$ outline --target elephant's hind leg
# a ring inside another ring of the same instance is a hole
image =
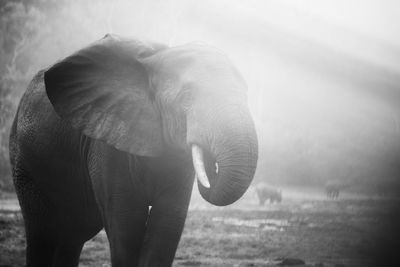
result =
[[[30,233],[27,237],[27,267],[39,266],[64,267],[77,267],[79,262],[80,255],[84,242],[57,242],[54,238],[44,235],[42,231],[38,231],[35,233]],[[27,229],[27,232],[32,231],[32,229]]]
[[[52,261],[55,250],[54,242],[41,235],[40,231],[35,231],[31,229],[26,229],[27,239],[26,263],[26,267],[52,266]]]
[[[53,267],[77,267],[79,263],[79,259],[82,248],[84,243],[82,242],[71,243],[67,243],[59,242],[55,250],[55,252],[53,262]]]
[[[96,234],[101,228],[101,224],[93,226],[83,230],[80,225],[74,226],[74,230],[66,230],[66,226],[60,223],[60,219],[57,211],[59,210],[49,198],[38,187],[31,175],[23,168],[18,168],[14,170],[14,182],[24,218],[27,243],[26,260],[27,267],[45,267],[78,266],[79,256],[85,240]],[[63,213],[67,212],[63,209]]]
[[[27,244],[26,250],[26,261],[27,267],[45,266],[52,266],[52,262],[55,252],[55,246],[56,242],[53,230],[55,228],[54,221],[49,210],[50,210],[40,193],[31,179],[19,169],[18,174],[14,176],[14,181],[24,219]]]

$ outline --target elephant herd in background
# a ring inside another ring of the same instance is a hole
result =
[[[340,191],[341,191],[347,187],[349,186],[345,184],[342,182],[334,181],[330,181],[326,183],[325,188],[326,195],[328,199],[330,199],[334,200],[339,198]]]
[[[259,201],[259,205],[264,205],[267,201],[271,204],[277,203],[281,203],[282,199],[282,190],[262,182],[255,185],[255,190],[257,197]],[[324,190],[325,188],[326,197],[329,199],[334,200],[338,199],[341,191],[351,186],[351,184],[346,182],[333,180],[334,181],[328,181],[325,185]]]
[[[268,199],[269,204],[280,203],[282,200],[282,191],[275,188],[265,183],[260,183],[255,186],[255,190],[259,201],[259,205],[263,206]]]

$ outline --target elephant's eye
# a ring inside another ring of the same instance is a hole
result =
[[[183,90],[179,93],[177,101],[185,111],[189,110],[192,105],[193,99],[193,97],[191,91],[187,89],[181,89]]]

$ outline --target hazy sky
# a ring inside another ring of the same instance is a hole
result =
[[[396,1],[380,1],[264,0],[207,0],[131,1],[125,0],[105,1],[67,1],[61,6],[47,11],[47,17],[32,15],[41,25],[40,37],[35,44],[31,44],[32,72],[44,67],[101,37],[107,32],[167,43],[172,46],[192,42],[203,42],[217,47],[226,53],[241,71],[249,86],[249,104],[255,119],[260,141],[260,160],[257,177],[271,181],[305,179],[309,176],[322,181],[336,175],[340,178],[359,178],[363,176],[395,176],[400,160],[400,3]]]

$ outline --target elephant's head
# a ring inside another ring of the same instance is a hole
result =
[[[169,48],[159,44],[141,42],[108,35],[102,39],[59,62],[45,72],[45,82],[47,94],[57,113],[73,126],[92,138],[101,139],[118,149],[142,156],[158,156],[165,150],[173,147],[187,152],[191,151],[201,194],[206,200],[216,205],[228,205],[241,197],[248,187],[253,177],[256,167],[258,151],[255,128],[247,106],[246,85],[239,73],[225,55],[213,48],[201,45],[188,45]]]

